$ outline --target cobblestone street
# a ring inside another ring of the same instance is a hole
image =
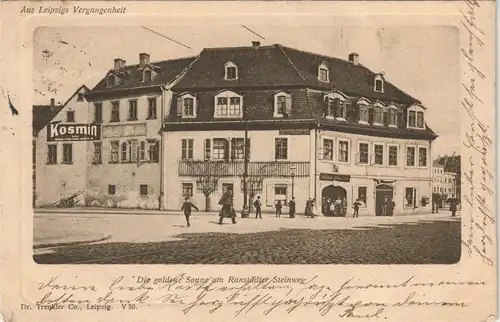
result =
[[[267,217],[262,220],[248,219],[240,219],[236,225],[228,223],[221,226],[210,216],[201,216],[195,217],[190,228],[184,227],[181,216],[173,216],[166,218],[157,216],[149,221],[143,220],[144,224],[136,229],[123,232],[124,222],[134,220],[130,218],[121,220],[116,216],[112,222],[122,231],[122,235],[116,235],[117,230],[109,233],[114,236],[108,242],[51,248],[36,252],[34,258],[37,263],[48,264],[70,263],[107,264],[433,264],[451,264],[460,261],[461,238],[460,218],[441,217],[397,218],[363,218],[358,221],[344,218],[326,218],[322,217],[313,219],[297,218],[293,219]],[[158,221],[163,221],[161,228],[165,233],[156,236],[150,228],[158,226]],[[148,240],[137,238],[141,232]],[[125,236],[130,233],[128,242]]]

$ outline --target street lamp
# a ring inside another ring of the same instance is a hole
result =
[[[245,127],[244,150],[244,162],[243,185],[243,190],[244,194],[243,199],[243,208],[241,214],[242,218],[247,218],[249,217],[248,194],[248,165],[249,161],[248,130],[248,124],[247,119],[245,114]]]
[[[290,168],[291,172],[292,184],[292,200],[294,197],[294,183],[295,173],[296,167],[293,165],[291,165]]]

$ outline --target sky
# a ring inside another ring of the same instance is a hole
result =
[[[396,26],[350,26],[298,25],[286,22],[282,25],[250,24],[245,25],[266,39],[260,38],[241,26],[209,23],[205,25],[158,25],[146,27],[190,47],[183,46],[138,26],[114,27],[42,27],[35,31],[33,47],[34,53],[34,104],[48,104],[51,97],[62,104],[83,84],[92,89],[111,67],[115,58],[122,58],[129,64],[137,64],[140,52],[150,53],[152,62],[167,59],[195,56],[204,48],[240,46],[250,46],[252,41],[260,41],[262,45],[280,44],[298,49],[345,59],[352,52],[358,52],[360,63],[375,72],[384,72],[387,80],[412,96],[418,98],[426,108],[426,123],[440,136],[433,143],[434,156],[460,152],[460,62],[459,29],[446,26],[408,27]]]

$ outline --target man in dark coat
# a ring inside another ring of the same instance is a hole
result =
[[[359,208],[361,204],[361,203],[359,199],[360,198],[358,198],[353,205],[354,210],[353,217],[354,218],[358,218],[359,216]]]
[[[276,217],[280,217],[281,216],[282,208],[281,200],[278,200],[275,206],[276,212]]]
[[[451,198],[450,201],[450,210],[452,214],[452,217],[456,217],[457,207],[457,199],[455,198]]]
[[[296,207],[295,199],[296,198],[292,197],[292,201],[291,199],[288,204],[289,210],[289,216],[290,218],[294,218],[295,217]]]
[[[190,223],[189,218],[191,214],[192,210],[192,208],[196,209],[198,211],[199,209],[193,204],[189,201],[189,197],[186,197],[184,202],[181,208],[181,212],[183,209],[187,224],[187,227],[190,227]]]
[[[255,219],[259,218],[262,219],[261,210],[262,204],[260,198],[260,196],[258,196],[256,200],[255,200],[253,204],[255,208],[256,212]]]
[[[233,207],[233,199],[232,192],[228,190],[224,193],[219,202],[219,205],[222,205],[221,212],[220,210],[219,217],[219,224],[222,225],[224,217],[232,218],[231,219],[233,224],[237,223],[235,219],[236,215],[236,214]]]

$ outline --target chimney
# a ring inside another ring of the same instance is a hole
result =
[[[350,62],[354,64],[354,65],[358,65],[359,63],[359,54],[357,53],[350,53],[348,57]]]
[[[52,98],[50,100],[50,108],[53,109],[55,108],[55,100],[56,99]]]
[[[150,63],[150,55],[146,53],[140,53],[139,56],[139,67],[142,68],[143,68]]]
[[[256,49],[260,47],[260,42],[258,41],[252,41],[252,45],[254,49]]]
[[[114,70],[117,70],[123,68],[125,65],[126,61],[120,58],[116,58],[115,60],[114,58]]]

